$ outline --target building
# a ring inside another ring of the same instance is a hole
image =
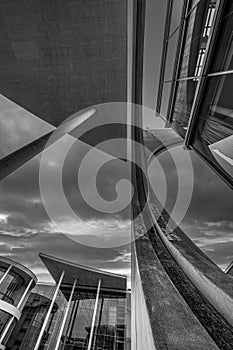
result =
[[[233,341],[233,282],[231,275],[225,273],[198,248],[170,218],[169,213],[161,207],[150,188],[146,195],[146,187],[140,170],[133,166],[133,182],[136,189],[133,200],[133,231],[135,240],[132,245],[132,349],[166,349],[173,350],[231,349]],[[232,80],[232,18],[233,14],[232,1],[202,0],[198,1],[188,0],[182,1],[168,0],[165,26],[156,114],[166,120],[167,131],[163,131],[163,135],[159,135],[158,131],[148,130],[144,133],[135,128],[132,133],[132,139],[149,146],[155,157],[180,143],[193,150],[232,188],[232,105],[231,92],[233,84]],[[143,88],[143,54],[146,0],[136,0],[134,10],[134,32],[135,38],[133,50],[132,103],[142,104]],[[149,159],[143,158],[140,149],[135,148],[132,155],[147,166]],[[140,127],[140,111],[137,112],[135,125]],[[161,136],[166,141],[161,146]],[[147,210],[142,210],[147,202]]]
[[[56,283],[52,284],[39,284],[35,286],[36,278],[25,268],[5,259],[1,259],[2,272],[5,267],[6,272],[2,275],[0,289],[2,297],[0,305],[1,309],[1,349],[22,350],[31,349],[81,349],[126,350],[130,349],[130,298],[126,288],[126,277],[86,267],[43,254],[39,255]],[[17,307],[12,306],[13,299]]]

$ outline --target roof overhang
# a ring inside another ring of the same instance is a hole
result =
[[[66,271],[62,281],[62,285],[72,285],[75,279],[77,279],[77,286],[91,288],[96,289],[98,285],[99,280],[101,279],[101,288],[111,291],[126,291],[127,278],[126,276],[114,274],[106,271],[96,269],[89,267],[84,266],[55,257],[41,253],[40,252],[39,256],[44,264],[57,284],[63,271]]]

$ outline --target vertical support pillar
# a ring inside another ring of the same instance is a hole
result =
[[[40,345],[40,343],[42,339],[43,334],[46,328],[47,324],[49,320],[50,315],[52,311],[56,298],[61,284],[64,276],[65,275],[65,271],[63,271],[61,275],[58,283],[55,290],[52,301],[50,305],[49,309],[43,324],[38,338],[36,344],[34,348],[34,350],[38,350]]]
[[[54,350],[58,350],[59,348],[60,341],[64,330],[68,315],[72,301],[73,296],[77,282],[77,279],[75,279],[73,284],[71,292],[68,303],[65,313],[62,323],[60,331],[58,337],[56,345]]]
[[[17,306],[18,309],[21,309],[21,305],[22,306],[29,291],[34,280],[32,279],[31,279],[21,298]]]
[[[0,284],[1,284],[11,269],[12,267],[12,265],[10,265],[3,275],[1,279],[0,280]]]
[[[96,296],[94,310],[92,319],[92,323],[90,333],[89,341],[87,350],[91,350],[93,336],[95,324],[96,317],[98,304],[100,291],[101,283],[101,278],[98,283],[97,293]]]

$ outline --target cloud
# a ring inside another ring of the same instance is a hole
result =
[[[232,229],[233,225],[233,221],[222,221],[210,222],[200,221],[194,220],[196,221],[183,223],[182,228],[189,236],[214,262],[223,269],[224,269],[230,264],[233,259],[233,233]]]

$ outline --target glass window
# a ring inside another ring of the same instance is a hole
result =
[[[126,299],[113,294],[100,293],[100,296],[98,304],[93,336],[92,350],[99,349],[114,350],[116,347],[116,341],[124,345],[125,329],[124,323],[125,315],[125,307]],[[64,332],[61,339],[60,349],[69,349],[80,349],[87,350],[90,334],[96,294],[96,291],[92,293],[78,292],[75,296],[69,313]],[[122,316],[123,321],[118,325],[118,315]]]
[[[3,267],[0,267],[0,280],[2,278],[4,274],[7,269],[8,268]]]
[[[172,80],[173,75],[173,71],[175,62],[177,47],[177,43],[179,32],[178,30],[171,38],[168,43],[168,49],[167,53],[166,66],[164,79],[165,81],[170,80]]]
[[[174,31],[180,24],[182,12],[183,5],[183,1],[181,0],[173,0],[173,4],[171,20],[170,27],[170,33],[171,35]]]
[[[166,118],[167,118],[167,114],[169,101],[171,89],[171,83],[164,83],[163,86],[162,98],[161,105],[161,115]]]
[[[182,137],[184,137],[186,132],[191,111],[194,97],[197,84],[197,80],[193,79],[188,79],[190,80],[183,80],[178,82],[174,106],[173,113],[172,123],[174,127],[179,133]]]
[[[37,285],[33,290],[28,299],[25,305],[20,319],[17,323],[9,340],[7,344],[7,349],[15,350],[18,349],[22,350],[27,349],[33,349],[40,333],[40,331],[46,316],[53,297],[54,291],[54,286],[48,285]],[[53,318],[55,313],[57,308],[57,304],[56,303],[54,309],[52,313]]]
[[[216,42],[214,49],[213,61],[210,68],[210,72],[216,72],[229,70],[233,69],[233,1],[227,1],[224,9]]]
[[[233,136],[233,101],[232,97],[233,75],[225,75],[213,77],[209,77],[207,83],[203,97],[200,110],[198,116],[198,123],[195,135],[194,145],[210,162],[232,179],[233,177],[233,158],[232,154]]]
[[[26,287],[26,285],[24,281],[19,275],[15,273],[11,270],[6,276],[2,282],[1,285],[0,299],[5,301],[13,305],[17,306],[18,303],[21,298]]]
[[[216,5],[214,1],[209,0],[209,6],[206,6],[206,1],[200,1],[197,6],[193,9],[186,19],[185,30],[185,43],[183,49],[181,66],[179,74],[179,78],[193,77],[200,73],[200,70],[204,61],[204,57],[208,40],[209,38],[211,27],[213,23],[214,14]]]
[[[12,316],[6,312],[5,312],[1,310],[0,311],[0,334],[2,333],[8,322]]]

